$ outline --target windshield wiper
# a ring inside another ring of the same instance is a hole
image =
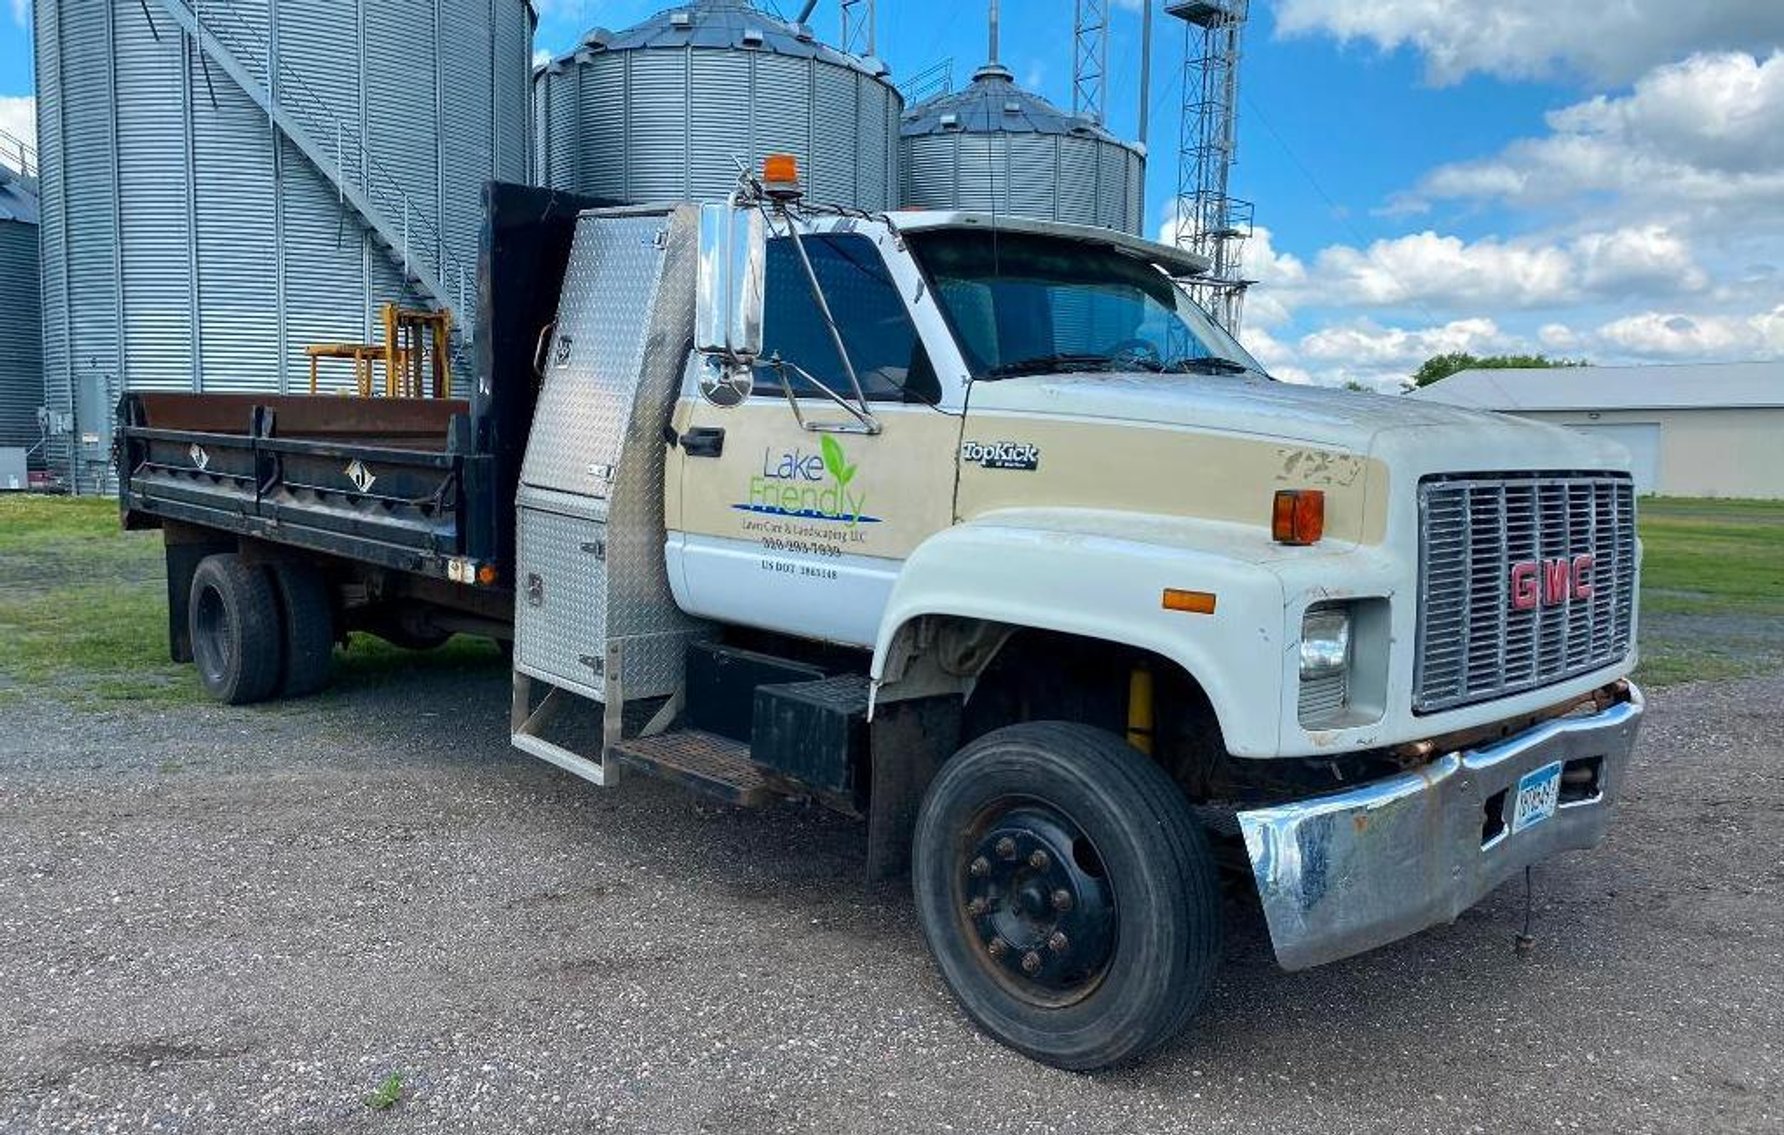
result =
[[[985,377],[991,379],[1039,374],[1050,371],[1091,371],[1107,369],[1114,361],[1110,356],[1094,354],[1070,354],[1060,353],[1035,357],[1001,364],[987,370]]]
[[[1175,360],[1166,368],[1172,372],[1228,375],[1249,373],[1251,368],[1234,360],[1216,356],[1203,356],[1199,357],[1186,357]]]

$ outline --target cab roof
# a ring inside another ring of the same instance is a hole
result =
[[[952,210],[930,211],[895,211],[887,215],[899,229],[906,232],[919,232],[949,229],[981,229],[1002,232],[1058,237],[1106,246],[1159,265],[1178,278],[1204,275],[1211,269],[1211,261],[1200,255],[1111,229],[1008,215]]]

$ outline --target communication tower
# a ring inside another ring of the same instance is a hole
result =
[[[1105,124],[1108,70],[1109,0],[1075,0],[1073,115],[1101,126]]]
[[[1236,158],[1239,71],[1243,33],[1248,16],[1249,0],[1175,0],[1166,4],[1166,14],[1185,21],[1186,33],[1179,153],[1177,244],[1207,257],[1213,263],[1209,275],[1196,285],[1200,300],[1215,320],[1235,335],[1241,327],[1245,294],[1251,282],[1244,279],[1241,270],[1244,245],[1253,233],[1254,205],[1230,195],[1230,174]]]
[[[844,52],[864,58],[876,55],[877,25],[877,0],[841,0],[842,32],[840,46]]]

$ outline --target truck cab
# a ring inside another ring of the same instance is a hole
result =
[[[716,204],[578,210],[565,232],[564,282],[548,327],[511,320],[537,347],[522,383],[497,349],[454,436],[473,455],[506,436],[515,470],[453,481],[456,516],[510,517],[512,558],[440,545],[444,513],[431,513],[431,554],[378,562],[374,589],[350,545],[293,549],[364,501],[385,451],[358,458],[356,481],[279,500],[276,525],[192,511],[209,474],[181,468],[183,434],[136,412],[124,435],[126,519],[177,525],[180,545],[214,557],[226,522],[245,553],[302,577],[333,628],[350,625],[356,595],[400,595],[514,641],[513,744],[603,787],[642,772],[747,805],[798,795],[865,819],[869,875],[909,874],[925,939],[964,1011],[997,1039],[1058,1067],[1091,1069],[1135,1058],[1173,1034],[1202,1001],[1219,958],[1223,891],[1261,905],[1278,960],[1292,970],[1342,958],[1449,920],[1535,861],[1603,839],[1643,714],[1634,668],[1639,549],[1627,455],[1571,432],[1419,402],[1281,384],[1198,308],[1186,285],[1207,266],[1192,255],[1111,231],[968,213],[866,213],[809,206],[785,166]],[[170,529],[170,595],[191,583],[189,639],[230,632],[189,550],[177,574]],[[500,309],[500,256],[486,255],[485,313]],[[241,493],[277,495],[264,475]]]

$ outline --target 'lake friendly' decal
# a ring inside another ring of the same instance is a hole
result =
[[[807,453],[801,446],[788,450],[765,449],[760,473],[750,476],[747,502],[732,507],[746,512],[846,525],[851,528],[881,521],[868,514],[865,488],[857,484],[858,465],[850,463],[843,446],[834,438],[825,434],[820,440],[820,453]]]

